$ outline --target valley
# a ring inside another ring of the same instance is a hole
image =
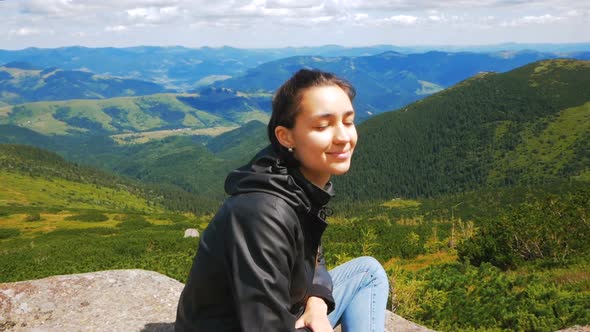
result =
[[[107,71],[126,77],[131,69],[141,72],[135,76],[159,86],[157,93],[128,92],[115,96],[96,93],[97,86],[82,84],[94,93],[63,100],[21,84],[19,94],[0,84],[0,225],[0,283],[107,269],[138,268],[161,272],[184,283],[199,239],[182,237],[188,227],[202,232],[225,197],[222,186],[227,173],[243,164],[268,143],[266,131],[272,90],[297,67],[315,67],[340,73],[355,84],[359,98],[354,105],[361,115],[356,124],[359,138],[350,173],[333,179],[336,195],[329,205],[334,211],[323,239],[329,268],[361,255],[373,255],[384,265],[393,287],[388,308],[407,318],[439,331],[480,331],[501,330],[552,331],[576,325],[590,325],[590,223],[590,63],[585,52],[577,52],[580,59],[554,59],[554,55],[538,52],[473,53],[467,52],[402,53],[391,49],[325,49],[313,56],[304,53],[311,50],[284,50],[276,54],[227,48],[210,51],[221,59],[243,59],[220,70],[214,57],[180,61],[164,78],[152,56],[164,50],[153,50],[140,71],[141,63],[86,63],[94,72]],[[0,68],[14,77],[26,71],[70,74],[81,64],[41,56],[42,49],[25,58],[16,59],[17,52],[0,52],[0,60],[40,61],[27,70],[21,62]],[[63,49],[63,57],[78,51],[82,62],[107,50]],[[203,63],[210,67],[196,75],[186,74]],[[72,73],[89,82],[96,79],[90,74]],[[69,81],[63,81],[62,91],[73,93]],[[209,75],[225,75],[223,80],[205,79]],[[119,90],[111,77],[103,83]],[[136,56],[146,49],[125,49]],[[60,64],[64,71],[42,69]]]

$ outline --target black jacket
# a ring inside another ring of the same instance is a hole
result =
[[[325,205],[332,195],[331,184],[322,189],[307,181],[296,168],[288,168],[267,148],[259,153],[250,164],[231,172],[226,180],[225,190],[230,195],[201,236],[199,247],[186,284],[179,301],[175,326],[176,331],[220,332],[227,331],[294,331],[295,322],[303,312],[308,298],[314,296],[323,298],[328,305],[329,312],[333,311],[332,281],[326,269],[320,245],[320,238],[327,225],[325,221]]]

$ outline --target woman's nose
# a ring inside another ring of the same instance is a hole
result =
[[[337,125],[334,134],[334,138],[333,138],[335,142],[339,142],[344,143],[349,141],[351,136],[349,132],[349,129],[343,124]]]

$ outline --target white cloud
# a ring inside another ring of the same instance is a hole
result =
[[[318,3],[318,1],[312,0],[306,0],[308,1],[302,0],[267,0],[264,5],[268,8],[305,8],[316,7]]]
[[[22,0],[20,3],[21,7],[20,9],[22,13],[32,15],[65,17],[74,15],[97,7],[90,2],[84,2],[68,0]]]
[[[216,45],[231,44],[238,40],[241,45],[264,40],[268,43],[284,44],[309,42],[315,44],[343,41],[351,44],[376,43],[416,42],[427,43],[431,41],[440,42],[442,36],[447,35],[445,42],[472,40],[482,43],[530,40],[554,42],[566,40],[590,41],[583,33],[590,22],[590,1],[570,0],[454,0],[450,1],[426,0],[187,0],[0,0],[0,34],[3,47],[14,47],[21,40],[23,45],[29,46],[36,41],[49,44],[60,38],[61,45],[77,41],[72,36],[83,36],[75,32],[84,33],[87,41],[107,44],[111,41],[122,43],[162,44],[172,42],[189,45],[213,40]],[[48,29],[56,30],[55,38],[46,38]],[[118,38],[115,33],[126,31],[129,39]],[[197,33],[183,34],[188,27],[195,27]],[[274,35],[279,30],[283,35]]]
[[[137,24],[162,24],[172,22],[182,17],[182,11],[177,7],[169,6],[171,7],[151,7],[135,8],[126,10],[128,20]]]
[[[537,24],[544,24],[551,23],[563,20],[565,17],[554,16],[550,14],[547,14],[539,16],[524,16],[513,20],[507,21],[500,23],[501,26],[506,27],[515,27],[524,25]]]
[[[124,31],[128,29],[126,26],[120,25],[116,25],[118,26],[107,26],[105,29],[105,31],[110,32],[119,32]]]
[[[19,36],[26,36],[37,35],[41,33],[41,31],[40,30],[36,28],[26,27],[21,27],[21,28],[9,31],[11,32],[11,34]]]
[[[385,22],[390,22],[398,24],[408,25],[412,25],[416,23],[418,21],[418,17],[409,15],[396,15],[390,17],[383,20]]]

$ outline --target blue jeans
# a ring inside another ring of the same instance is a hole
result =
[[[388,278],[381,264],[375,259],[371,257],[358,257],[329,271],[333,281],[333,296],[336,303],[334,311],[328,317],[333,328],[340,324],[343,332],[384,332],[386,303],[389,293],[389,285]]]

